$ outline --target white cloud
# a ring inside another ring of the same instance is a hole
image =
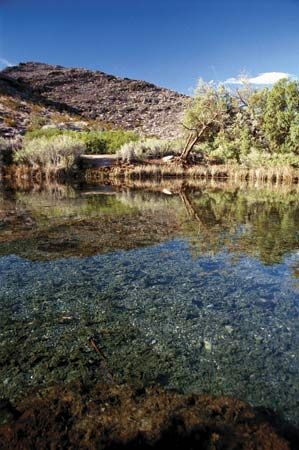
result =
[[[251,77],[241,76],[237,78],[233,77],[228,79],[223,83],[226,84],[242,84],[244,80],[246,80],[250,83],[256,85],[272,85],[276,83],[278,81],[282,79],[292,79],[296,78],[292,75],[288,73],[280,72],[264,72],[266,73],[262,73],[255,77]]]
[[[13,64],[6,59],[1,57],[0,58],[0,68],[9,67],[13,66]]]

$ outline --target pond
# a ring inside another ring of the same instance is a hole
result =
[[[299,423],[299,186],[260,186],[206,184],[190,187],[183,185],[173,190],[170,183],[166,186],[66,186],[55,184],[27,189],[15,189],[4,187],[0,190],[0,396],[16,402],[34,388],[81,379],[85,384],[111,380],[139,387],[156,384],[184,392],[227,394],[246,400],[254,405],[267,407],[295,423]]]

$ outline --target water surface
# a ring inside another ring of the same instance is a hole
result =
[[[181,391],[233,395],[257,405],[267,406],[294,422],[299,422],[299,361],[298,330],[299,290],[299,187],[245,186],[201,186],[196,189],[181,188],[175,192],[156,185],[155,191],[97,186],[80,188],[55,185],[28,191],[1,189],[0,201],[0,396],[14,400],[23,396],[32,388],[81,378],[86,383],[101,382],[112,374],[115,381],[141,386],[158,383]],[[91,338],[106,356],[105,365],[90,343]]]

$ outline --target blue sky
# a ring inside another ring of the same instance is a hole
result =
[[[244,71],[253,78],[262,73],[279,72],[299,76],[299,0],[253,0],[249,1],[219,0],[202,1],[198,0],[72,0],[0,0],[0,54],[1,66],[27,61],[37,61],[76,67],[83,67],[100,70],[120,76],[147,80],[166,87],[189,93],[199,77],[207,80],[224,81],[236,77]],[[273,74],[263,79],[273,79]]]

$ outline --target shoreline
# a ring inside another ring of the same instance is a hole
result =
[[[161,180],[172,179],[195,180],[224,180],[247,181],[260,181],[272,183],[290,183],[299,184],[299,169],[287,167],[263,168],[265,167],[251,168],[247,168],[242,166],[228,165],[192,165],[184,167],[174,164],[141,164],[143,165],[114,166],[109,168],[95,169],[87,169],[85,173],[85,177],[87,181],[91,181],[103,178],[129,180]]]
[[[0,174],[0,180],[33,180],[39,182],[44,180],[57,181],[64,181],[71,180],[84,181],[88,183],[114,181],[112,180],[133,181],[148,181],[183,180],[187,181],[204,180],[246,182],[260,182],[274,184],[299,184],[299,169],[287,166],[277,167],[263,167],[249,168],[244,166],[234,165],[202,165],[196,164],[184,166],[173,163],[154,163],[148,162],[144,164],[114,164],[109,166],[82,168],[74,170],[68,171],[64,169],[46,169],[21,165],[2,166]]]

